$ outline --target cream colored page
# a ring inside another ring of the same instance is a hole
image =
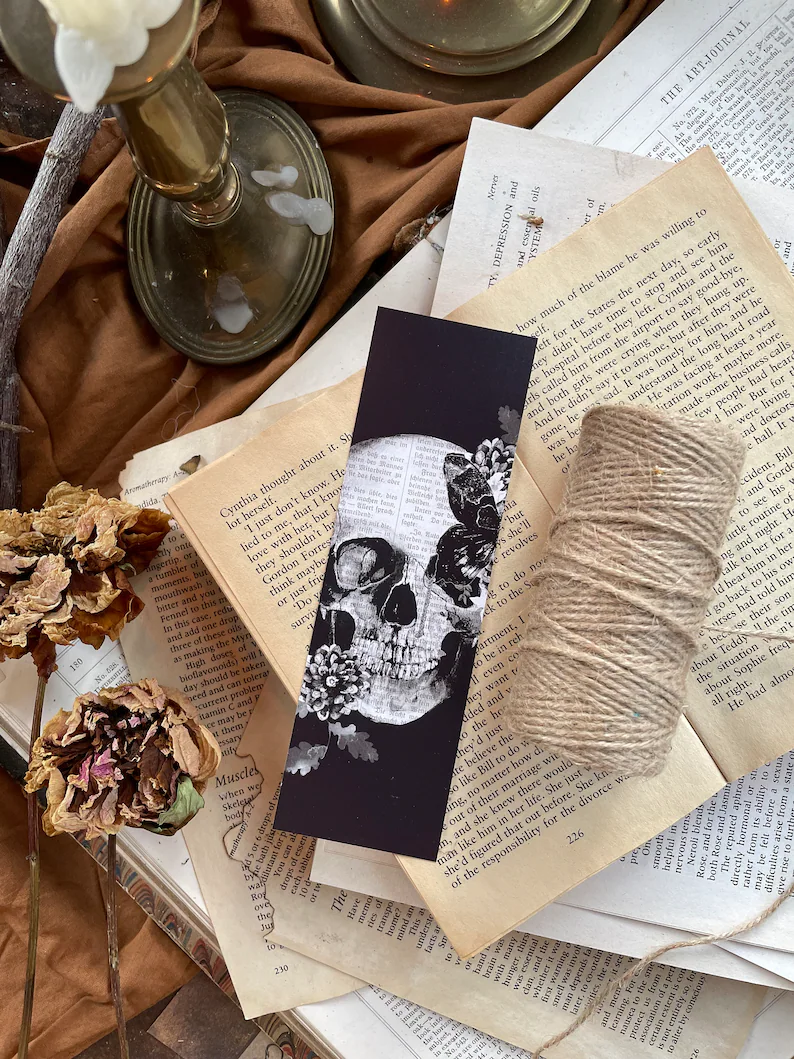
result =
[[[528,587],[533,568],[540,560],[551,511],[521,463],[516,464],[508,498],[437,863],[400,859],[403,866],[460,954],[468,956],[491,943],[568,889],[661,830],[712,795],[725,782],[688,726],[682,724],[668,768],[656,779],[626,781],[579,771],[507,735],[501,720],[501,707],[514,676],[522,611],[532,605]],[[297,699],[334,520],[334,513],[361,382],[356,376],[171,491],[169,501],[188,532],[212,558],[213,569],[258,639],[284,684]]]
[[[400,863],[461,954],[468,957],[525,920],[566,891],[632,849],[644,832],[649,838],[711,796],[725,782],[687,722],[680,724],[666,768],[654,779],[628,779],[582,770],[508,733],[501,716],[516,673],[523,614],[533,606],[529,579],[541,561],[551,511],[521,464],[515,464],[475,664],[437,863],[402,857]]]
[[[794,290],[789,274],[711,153],[702,150],[453,314],[454,319],[500,329],[538,333],[539,340],[520,452],[545,496],[555,505],[561,494],[582,414],[592,404],[610,401],[651,402],[670,411],[706,415],[735,424],[749,444],[743,485],[723,554],[724,571],[705,625],[752,634],[728,636],[706,629],[690,685],[688,716],[727,778],[733,779],[792,748],[794,717],[792,644],[782,639],[794,631],[794,547],[789,514],[794,506],[794,419],[791,393],[794,380]]]
[[[227,848],[265,885],[274,916],[274,937],[282,943],[356,975],[392,993],[525,1049],[536,1047],[543,1038],[565,1027],[595,988],[630,965],[627,958],[514,932],[469,962],[458,958],[439,924],[424,910],[314,884],[310,880],[311,840],[271,829],[286,739],[293,723],[292,698],[271,675],[240,745],[239,754],[255,759],[263,780],[261,796],[248,807],[244,825],[227,834]],[[718,979],[687,970],[654,966],[557,1050],[561,1059],[639,1059],[659,1054],[734,1059],[763,997],[762,987]]]
[[[671,942],[692,938],[692,934],[628,918],[554,902],[516,928],[524,933],[637,957]],[[314,882],[399,903],[425,907],[424,900],[398,865],[395,857],[380,852],[318,840],[315,845],[310,878]],[[783,976],[783,970],[794,977],[794,957],[788,954],[775,953],[776,962],[791,965],[774,969],[765,967],[769,951],[739,942],[730,951],[715,945],[705,945],[675,950],[664,955],[657,962],[742,981],[783,989],[794,989],[794,979]]]
[[[251,760],[240,761],[234,753],[268,671],[267,663],[180,530],[174,528],[147,572],[136,579],[136,588],[147,605],[140,617],[125,630],[122,643],[133,677],[153,676],[188,693],[225,751],[220,774],[205,794],[206,807],[183,832],[207,908],[244,1012],[248,1018],[345,993],[359,984],[349,977],[271,942],[272,914],[264,888],[224,854],[223,835],[241,817],[243,805],[258,793],[261,780]],[[214,459],[292,409],[302,406],[303,398],[184,436],[135,456],[121,478],[127,499],[144,506],[160,506],[167,487],[186,476],[179,466],[196,454],[205,462]]]

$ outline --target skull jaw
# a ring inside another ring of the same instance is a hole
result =
[[[453,683],[451,677],[441,677],[435,670],[414,678],[394,678],[386,676],[370,675],[370,691],[356,700],[354,709],[365,717],[376,722],[394,725],[405,725],[419,719],[450,696]]]

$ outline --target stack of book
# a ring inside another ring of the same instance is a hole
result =
[[[180,839],[127,838],[127,854],[214,928],[246,1016],[289,1008],[329,1053],[343,1059],[520,1056],[569,1023],[596,988],[657,944],[726,928],[756,913],[789,883],[794,867],[794,829],[789,790],[793,773],[790,535],[785,515],[794,503],[794,428],[789,397],[794,365],[794,302],[787,268],[794,239],[794,193],[768,182],[786,180],[787,155],[770,148],[769,122],[783,122],[768,93],[791,48],[789,5],[742,0],[725,16],[720,4],[670,0],[533,132],[475,121],[452,217],[417,247],[244,416],[137,455],[124,474],[125,495],[138,504],[169,504],[179,523],[138,588],[148,605],[122,641],[132,676],[153,675],[190,693],[224,749],[223,769],[203,811]],[[380,305],[538,336],[538,350],[511,489],[515,517],[503,529],[456,770],[467,826],[449,810],[438,863],[401,858],[274,831],[272,823],[340,482],[375,314]],[[502,728],[499,705],[509,688],[532,567],[542,559],[544,533],[562,488],[579,418],[589,404],[605,400],[651,401],[669,409],[731,418],[750,445],[745,482],[671,760],[660,778],[622,782],[582,772],[511,739]],[[630,1059],[659,1053],[704,1059],[789,1059],[794,1025],[794,921],[785,905],[769,923],[738,940],[672,953],[630,984],[557,1050],[562,1059]],[[50,713],[76,692],[124,678],[122,653],[69,648],[46,701]],[[22,745],[35,676],[18,663],[3,665],[3,723]],[[302,494],[320,499],[310,529],[295,520],[291,501]],[[732,184],[709,151],[672,163],[710,141],[736,182]],[[742,119],[730,116],[725,87],[742,103]],[[180,465],[201,456],[199,473],[188,478]]]

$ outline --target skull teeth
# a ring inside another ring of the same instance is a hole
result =
[[[373,675],[384,676],[393,679],[415,679],[437,667],[441,656],[432,655],[423,647],[417,644],[400,644],[392,640],[381,640],[373,637],[355,639],[350,649],[361,666]]]

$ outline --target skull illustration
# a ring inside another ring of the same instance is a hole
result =
[[[318,632],[326,643],[333,642],[351,653],[367,677],[370,687],[357,698],[355,710],[374,721],[402,725],[416,720],[449,697],[457,673],[472,657],[481,622],[484,599],[460,607],[427,574],[428,564],[442,535],[457,521],[449,506],[443,464],[450,454],[469,456],[464,450],[440,439],[416,435],[401,435],[357,443],[350,452],[340,503],[329,568],[323,591]]]

